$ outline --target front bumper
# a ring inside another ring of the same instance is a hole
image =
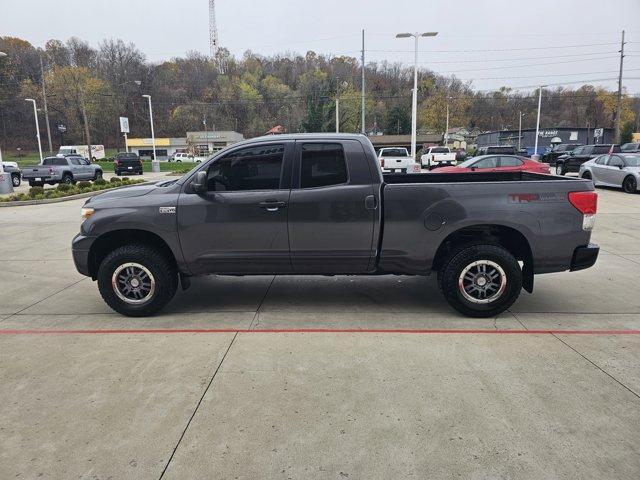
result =
[[[595,244],[590,244],[586,246],[578,247],[574,250],[573,256],[571,262],[570,271],[575,271],[585,269],[590,267],[594,265],[598,257],[599,251],[599,246]]]
[[[79,234],[74,237],[72,244],[72,255],[75,266],[78,272],[86,276],[91,276],[89,261],[89,253],[91,245],[95,239],[95,237],[87,237]]]

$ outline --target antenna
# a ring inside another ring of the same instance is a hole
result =
[[[215,0],[209,0],[209,28],[210,46],[210,50],[211,56],[215,58],[219,48],[218,41],[218,33],[216,24],[215,9]]]

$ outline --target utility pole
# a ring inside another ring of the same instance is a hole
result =
[[[85,96],[83,88],[80,82],[78,85],[79,89],[81,108],[81,113],[83,120],[85,135],[86,144],[88,149],[88,159],[90,163],[92,160],[92,149],[90,133],[89,128],[88,117],[86,111],[85,100]]]
[[[448,146],[448,140],[449,120],[449,97],[447,98],[446,111],[446,124],[444,138],[444,147]]]
[[[41,71],[42,91],[43,97],[44,112],[46,125],[47,136],[48,138],[49,152],[52,156],[53,153],[52,140],[49,122],[48,109],[47,100],[45,79],[43,66],[42,55],[39,55],[39,59],[40,63]]]
[[[520,110],[519,113],[519,125],[518,144],[518,150],[521,150],[522,129],[522,120],[523,114]]]
[[[537,112],[536,131],[535,141],[534,152],[532,159],[539,160],[540,156],[538,154],[538,146],[539,132],[541,112],[541,106],[542,90],[543,86],[540,86],[539,89],[538,108]]]
[[[361,63],[361,133],[366,134],[365,119],[365,31],[363,28],[362,33],[362,40]]]
[[[622,94],[622,84],[623,66],[624,54],[625,36],[625,32],[623,29],[622,34],[620,54],[620,65],[618,81],[617,104],[615,122],[615,136],[614,143],[620,143],[621,125]]]
[[[335,113],[336,115],[335,121],[336,125],[336,133],[339,133],[340,116],[339,115],[339,93],[336,97]]]

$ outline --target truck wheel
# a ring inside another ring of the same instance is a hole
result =
[[[93,179],[94,181],[100,179],[102,179],[103,175],[103,172],[101,170],[97,170],[95,174]]]
[[[172,299],[176,292],[178,283],[178,275],[175,267],[167,257],[152,247],[141,245],[126,245],[116,249],[106,256],[99,266],[97,278],[99,290],[106,303],[114,310],[123,315],[135,317],[141,317],[153,315],[160,310]]]
[[[522,286],[522,274],[519,263],[509,251],[498,245],[481,244],[464,247],[451,253],[444,263],[438,274],[439,285],[445,298],[452,307],[464,315],[472,317],[492,317],[499,314],[511,306],[519,296]]]
[[[72,184],[74,183],[73,176],[70,174],[69,173],[65,173],[62,178],[61,181],[61,183],[68,184]]]
[[[556,166],[556,174],[560,176],[564,176],[566,172],[565,169],[564,164],[562,163],[557,163]]]
[[[12,177],[12,183],[13,187],[19,187],[21,183],[21,179],[19,174],[13,174]]]

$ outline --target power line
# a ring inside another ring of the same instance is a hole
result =
[[[476,49],[454,50],[421,50],[417,53],[447,53],[486,52],[524,51],[537,50],[559,49],[568,48],[592,47],[595,46],[606,46],[617,45],[616,41],[613,43],[609,42],[609,43],[583,44],[546,46],[536,47],[511,48],[495,49]],[[412,50],[384,50],[370,49],[369,52],[394,53],[414,53]]]
[[[467,69],[452,71],[438,72],[436,73],[443,74],[453,74],[461,72],[470,72],[492,70],[496,70],[518,68],[526,68],[538,66],[554,65],[561,64],[581,62],[589,60],[598,60],[618,58],[616,56],[610,55],[611,56],[590,58],[571,60],[566,60],[559,62],[533,63],[521,65],[512,65],[506,66],[492,67],[473,69]]]

